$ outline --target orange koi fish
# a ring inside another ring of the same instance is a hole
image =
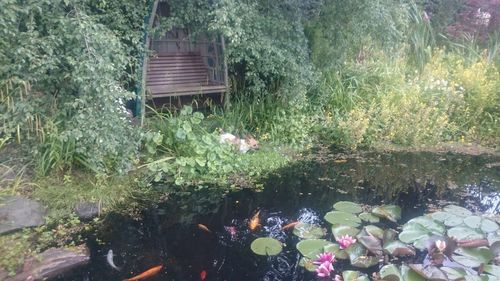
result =
[[[290,223],[282,227],[282,230],[286,230],[293,229],[296,225],[300,223],[300,221],[296,221],[291,223]]]
[[[249,229],[252,231],[253,231],[258,227],[260,226],[260,217],[259,219],[260,209],[250,220],[248,224]]]
[[[199,229],[204,231],[208,233],[212,233],[212,231],[206,226],[202,224],[199,224],[197,225]]]
[[[163,267],[163,265],[159,265],[154,267],[153,267],[136,276],[132,277],[128,279],[124,279],[124,281],[137,281],[146,279],[151,277],[159,273]]]
[[[200,280],[203,281],[206,279],[207,274],[206,270],[204,270],[200,272]]]

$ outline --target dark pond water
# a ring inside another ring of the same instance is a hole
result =
[[[297,238],[289,232],[281,231],[281,225],[298,220],[324,224],[323,216],[336,201],[345,200],[374,205],[392,203],[401,206],[403,213],[402,223],[429,210],[452,202],[476,211],[498,214],[500,201],[500,158],[491,156],[468,156],[452,154],[414,153],[369,153],[337,159],[326,157],[296,163],[279,171],[267,179],[261,192],[245,190],[224,196],[209,190],[203,190],[188,196],[173,198],[166,204],[144,212],[143,217],[140,221],[112,214],[107,217],[104,227],[87,239],[92,251],[92,263],[88,266],[61,280],[120,280],[131,277],[159,264],[166,265],[161,273],[149,280],[201,280],[200,273],[206,271],[206,280],[316,280],[315,276],[298,266],[298,254],[295,248]],[[251,252],[249,245],[255,238],[271,236],[285,243],[284,251],[276,257],[257,256]],[[261,210],[260,215],[262,228],[254,232],[248,231],[247,221],[257,209]],[[115,263],[123,268],[122,272],[115,271],[107,265],[105,256],[110,248],[115,252]],[[197,224],[205,225],[213,232],[209,233],[198,228]]]

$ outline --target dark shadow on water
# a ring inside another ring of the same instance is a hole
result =
[[[244,190],[224,196],[220,191],[209,189],[171,199],[168,203],[144,212],[144,219],[138,221],[112,214],[107,217],[104,226],[96,234],[89,236],[88,243],[93,252],[90,266],[60,280],[121,280],[137,274],[159,264],[166,265],[159,275],[147,280],[201,280],[200,273],[206,271],[206,280],[316,280],[313,274],[305,272],[298,265],[299,256],[295,248],[297,238],[289,232],[282,231],[281,226],[297,220],[319,223],[326,227],[323,217],[335,201],[346,200],[373,205],[388,203],[400,205],[403,210],[402,222],[431,210],[450,203],[458,204],[475,211],[498,214],[499,210],[500,167],[488,163],[498,163],[500,159],[490,156],[470,156],[447,154],[398,152],[394,153],[368,153],[342,159],[326,159],[298,162],[275,173],[267,179],[261,192]],[[258,257],[251,252],[249,245],[255,238],[268,236],[278,239],[285,244],[283,252],[275,257]],[[247,221],[259,208],[262,227],[254,232],[248,231]],[[114,271],[107,265],[105,255],[110,248],[116,253],[115,263],[125,269],[121,272]],[[203,231],[197,224],[207,225],[211,232]]]

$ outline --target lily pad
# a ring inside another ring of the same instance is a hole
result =
[[[331,211],[326,214],[324,218],[330,223],[332,224],[345,225],[345,226],[358,227],[361,223],[361,219],[354,215],[353,214],[340,211]]]
[[[485,264],[489,263],[493,258],[493,254],[491,250],[489,248],[485,247],[480,247],[478,248],[458,248],[455,252],[457,255],[452,256],[455,258],[459,255],[463,257],[468,257],[470,261],[475,263],[476,262],[480,264],[484,263]],[[457,260],[457,262],[458,262],[462,264],[461,262]]]
[[[381,240],[385,239],[384,238],[384,230],[374,225],[368,225],[364,227],[364,230],[369,234]]]
[[[463,223],[463,217],[451,213],[440,211],[430,214],[430,216],[433,220],[438,221],[449,227],[451,227],[459,225]]]
[[[348,254],[351,261],[361,256],[363,256],[367,255],[367,249],[363,247],[360,243],[355,243],[351,245],[346,249],[345,250]]]
[[[259,255],[270,256],[279,254],[282,250],[282,247],[281,242],[273,238],[265,237],[261,238],[258,238],[253,241],[251,245],[251,249],[254,253]]]
[[[401,274],[399,269],[396,265],[392,264],[390,264],[382,267],[379,272],[381,278],[386,281],[400,281],[404,280],[402,275]]]
[[[360,256],[353,260],[351,260],[351,265],[355,267],[362,268],[369,268],[378,264],[379,262],[379,257],[371,256]]]
[[[485,272],[494,276],[499,277],[500,275],[500,266],[496,265],[485,265],[483,269],[484,269]]]
[[[326,246],[324,246],[324,252],[329,252],[334,254],[336,259],[345,259],[343,260],[349,259],[349,256],[345,250],[340,249],[340,248],[339,244],[335,243],[333,243]]]
[[[465,277],[466,275],[467,277],[467,272],[462,268],[458,268],[444,267],[444,266],[440,269],[447,275],[449,279],[454,280],[460,279]]]
[[[385,218],[391,221],[396,222],[401,218],[401,209],[399,206],[393,205],[382,205],[384,206],[379,206],[374,208],[372,211],[373,214],[380,217]]]
[[[431,217],[433,219],[437,221],[444,222],[451,214],[447,212],[442,211],[439,211],[429,214]]]
[[[293,234],[301,238],[308,239],[319,238],[324,237],[325,233],[324,229],[316,225],[303,222],[301,222],[296,225],[295,226],[293,230]]]
[[[311,259],[316,259],[319,254],[323,253],[324,249],[324,247],[332,243],[328,241],[323,239],[308,239],[306,240],[300,241],[296,246],[297,250],[304,256]]]
[[[402,242],[407,243],[412,243],[422,238],[430,237],[430,232],[428,229],[421,225],[417,223],[413,224],[411,224],[405,227],[401,233],[399,234],[399,238]]]
[[[498,224],[495,222],[491,220],[487,219],[483,219],[481,222],[481,226],[480,227],[483,232],[488,233],[494,232],[498,230],[499,228]]]
[[[335,239],[340,239],[341,236],[348,235],[352,237],[354,237],[359,233],[359,229],[353,227],[342,225],[333,225],[331,229]]]
[[[465,225],[471,228],[476,229],[480,227],[481,225],[482,218],[478,216],[467,216],[463,221]]]
[[[423,265],[419,264],[409,264],[410,268],[417,273],[423,277],[428,280],[439,281],[448,281],[448,279],[445,273],[437,267],[432,265],[426,266],[424,267]]]
[[[454,237],[458,240],[464,240],[479,239],[484,238],[484,237],[483,233],[478,230],[476,230],[466,226],[459,226],[448,229],[447,233],[448,237]]]
[[[369,277],[364,274],[360,272],[356,271],[353,271],[347,270],[342,272],[342,276],[344,281],[369,281]]]
[[[347,201],[339,201],[333,205],[333,208],[339,211],[347,212],[348,213],[357,214],[362,212],[362,208],[361,205],[358,204],[353,202]]]
[[[398,235],[397,231],[396,231],[392,229],[387,229],[384,231],[384,235],[383,240],[384,244],[389,242],[395,240]]]
[[[409,246],[402,242],[397,240],[395,241],[391,241],[384,245],[384,251],[389,254],[393,256],[408,256],[415,255],[415,250],[410,246]]]
[[[449,213],[464,217],[471,216],[472,214],[472,212],[462,207],[454,205],[448,205],[444,207],[443,210]]]
[[[378,223],[380,220],[380,218],[370,213],[364,212],[358,215],[358,217],[362,220],[366,222],[373,223]]]
[[[403,230],[413,225],[418,224],[424,227],[429,232],[436,235],[443,235],[446,229],[445,226],[441,223],[430,218],[425,216],[421,216],[412,219],[406,223],[403,227]]]
[[[383,254],[381,240],[371,235],[367,235],[365,236],[357,236],[358,240],[368,251],[377,256],[381,256]]]
[[[315,272],[316,268],[317,270],[317,265],[314,264],[312,260],[306,257],[302,257],[299,262],[299,266],[301,266],[305,268],[307,270],[311,272]]]

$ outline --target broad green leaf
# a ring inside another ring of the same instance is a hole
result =
[[[384,245],[384,251],[393,256],[402,256],[415,255],[415,250],[411,247],[400,241],[396,240],[397,241],[391,241]]]
[[[449,279],[454,280],[462,278],[466,276],[467,274],[467,273],[464,269],[460,268],[452,268],[443,266],[441,269],[444,273],[445,272]]]
[[[325,220],[334,225],[336,224],[341,225],[354,227],[358,227],[361,223],[361,220],[356,216],[350,213],[343,212],[339,211],[331,211],[326,214],[324,218],[325,218]]]
[[[491,220],[487,219],[483,219],[480,227],[483,232],[488,233],[494,232],[498,230],[499,228],[498,224],[495,222]]]
[[[498,265],[485,265],[483,269],[487,273],[497,277],[500,277],[500,266]]]
[[[313,272],[317,269],[317,265],[314,264],[312,260],[304,256],[304,257],[301,258],[299,262],[299,266],[301,266],[305,268],[307,270],[311,272]]]
[[[269,256],[275,255],[279,254],[282,250],[282,247],[281,242],[273,238],[265,237],[261,238],[258,238],[253,241],[251,245],[251,249],[255,254]]]
[[[340,248],[339,244],[335,243],[334,243],[324,246],[324,252],[329,252],[334,254],[336,259],[349,259],[349,256],[345,250],[340,249]]]
[[[443,235],[446,229],[445,226],[441,223],[430,218],[425,216],[421,216],[412,219],[406,223],[403,227],[403,231],[407,228],[412,226],[413,225],[418,224],[422,226],[429,232],[436,235]]]
[[[393,205],[382,205],[384,206],[379,206],[374,208],[372,211],[373,214],[380,217],[385,218],[391,221],[396,222],[401,218],[401,209],[399,206]]]
[[[380,220],[380,218],[376,216],[371,213],[364,212],[358,215],[358,217],[362,220],[366,222],[373,223],[378,223]]]
[[[347,201],[339,201],[333,205],[333,208],[338,211],[341,211],[354,214],[357,214],[362,212],[362,207],[358,204],[353,202]]]
[[[297,243],[296,247],[299,252],[304,256],[314,260],[315,259],[316,259],[319,254],[324,252],[324,247],[332,243],[328,241],[323,239],[306,239],[308,240],[303,240]]]
[[[342,272],[342,276],[344,281],[369,281],[369,278],[364,274],[360,272],[356,271],[353,271],[347,270]]]
[[[448,237],[453,237],[460,241],[460,240],[479,239],[484,238],[484,234],[478,230],[473,229],[466,226],[458,226],[450,229],[448,229],[447,233]]]
[[[307,239],[320,238],[324,236],[325,234],[325,230],[317,225],[301,222],[296,225],[295,225],[293,230],[293,234],[301,238]]]
[[[374,225],[368,225],[364,227],[364,230],[368,233],[381,240],[383,240],[384,236],[384,230]]]
[[[359,229],[350,226],[340,225],[333,225],[331,229],[334,236],[337,241],[338,238],[339,240],[341,236],[348,235],[352,237],[354,237],[359,233]]]
[[[395,265],[394,264],[390,264],[382,267],[379,272],[380,276],[383,280],[390,281],[402,281],[404,280],[402,276],[401,275],[399,268]]]
[[[448,205],[444,207],[443,210],[449,213],[464,217],[471,216],[472,214],[472,212],[462,207],[454,205]]]
[[[482,218],[478,216],[467,216],[463,221],[465,225],[471,228],[476,229],[480,227],[481,226],[481,222]]]

